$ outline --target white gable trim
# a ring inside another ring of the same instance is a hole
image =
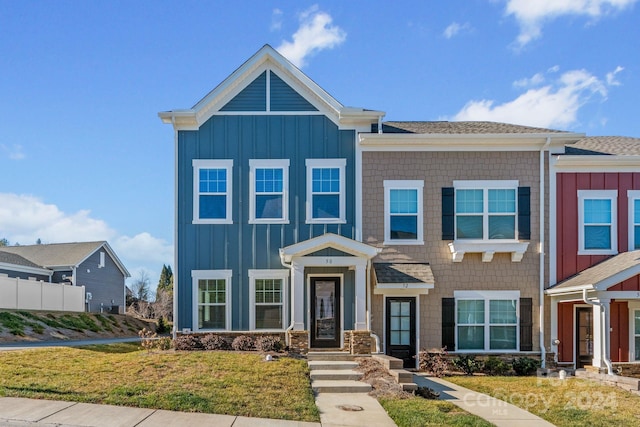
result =
[[[347,253],[354,256],[370,259],[377,255],[381,249],[341,236],[332,233],[329,233],[280,249],[280,256],[283,262],[290,263],[294,257],[300,257],[328,248],[333,248]]]

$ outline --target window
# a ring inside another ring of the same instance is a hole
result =
[[[423,192],[424,182],[419,180],[415,181],[398,181],[384,180],[385,202],[385,244],[423,244]]]
[[[640,310],[634,310],[633,325],[634,349],[634,361],[640,361]]]
[[[231,270],[192,270],[194,310],[194,330],[229,330],[231,325],[230,306]]]
[[[517,181],[454,181],[455,193],[455,240],[515,240],[517,235]]]
[[[285,315],[286,287],[289,270],[249,270],[250,288],[250,303],[251,307],[250,320],[250,328],[253,330],[283,330],[285,327]]]
[[[628,190],[628,199],[629,213],[628,217],[629,225],[629,251],[640,249],[640,190]]]
[[[456,350],[463,351],[515,351],[518,347],[518,309],[519,291],[454,291],[456,307]]]
[[[105,266],[105,252],[100,252],[99,255],[99,261],[98,268],[104,268]]]
[[[307,169],[307,223],[346,223],[345,192],[345,173],[346,159],[307,159],[306,163]]]
[[[283,159],[281,160],[250,160],[250,204],[249,223],[288,223],[288,175],[289,159]]]
[[[194,181],[194,206],[193,223],[224,224],[232,224],[232,172],[233,160],[211,160],[193,159]]]
[[[578,190],[578,239],[579,243],[578,250],[578,254],[590,255],[593,254],[613,254],[617,253],[617,232],[616,228],[617,208],[617,190]]]

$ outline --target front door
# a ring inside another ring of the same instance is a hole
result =
[[[415,368],[416,364],[415,356],[416,352],[416,297],[388,297],[386,301],[386,354],[404,360],[404,368]]]
[[[593,357],[593,309],[589,307],[578,307],[576,310],[576,368],[581,368],[587,365],[591,365]]]
[[[340,279],[337,277],[313,277],[310,284],[311,308],[311,348],[339,348],[341,331],[340,320]]]

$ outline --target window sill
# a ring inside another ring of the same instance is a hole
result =
[[[578,250],[577,255],[617,255],[619,251],[613,250]]]
[[[453,262],[462,262],[465,253],[482,253],[482,262],[491,262],[495,253],[511,253],[511,262],[520,262],[529,245],[529,242],[472,242],[454,241],[448,244],[451,252]]]
[[[422,240],[385,240],[382,245],[389,246],[411,245],[424,245],[424,241]]]
[[[252,219],[247,222],[250,224],[288,224],[290,223],[288,219],[271,219],[267,220],[263,219]]]
[[[346,224],[346,220],[344,219],[334,219],[328,218],[326,219],[314,219],[306,220],[305,223],[308,224]]]
[[[209,219],[193,219],[192,224],[233,224],[233,221],[230,219],[213,220]]]

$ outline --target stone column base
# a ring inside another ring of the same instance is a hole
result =
[[[289,350],[293,353],[303,354],[307,354],[309,350],[309,335],[308,331],[300,330],[292,330],[288,331],[289,341]]]
[[[360,354],[371,354],[371,340],[370,331],[366,330],[353,330],[348,332],[350,336],[349,343],[349,349],[350,353],[355,355]]]

